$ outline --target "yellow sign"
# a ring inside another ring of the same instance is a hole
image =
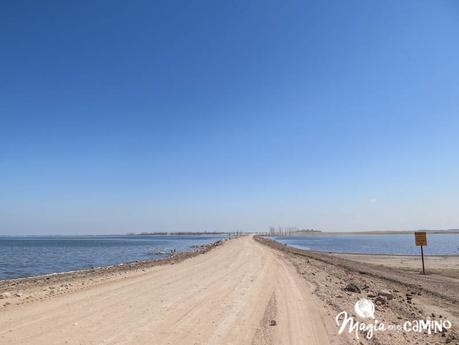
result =
[[[415,232],[415,240],[416,246],[427,246],[427,239],[426,232]]]

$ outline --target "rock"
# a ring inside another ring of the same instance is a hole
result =
[[[388,300],[392,300],[394,297],[392,293],[390,291],[386,290],[382,290],[378,292],[378,295],[381,296],[385,297]]]
[[[356,293],[360,293],[361,291],[359,287],[355,284],[354,283],[350,283],[343,289],[346,291],[348,291]]]
[[[376,297],[376,295],[375,294],[370,292],[370,293],[367,294],[367,297],[372,298]]]
[[[382,296],[378,296],[377,298],[376,296],[375,303],[377,305],[382,305],[386,304],[386,299]]]
[[[22,297],[22,294],[20,293],[15,293],[14,296],[17,297]]]
[[[7,292],[3,292],[5,293],[0,294],[0,299],[4,299],[13,297],[12,296],[11,293]]]
[[[270,320],[270,326],[276,326],[277,325],[277,321],[275,320]]]
[[[455,341],[455,336],[452,334],[451,334],[446,338],[445,343],[451,343],[454,339]]]

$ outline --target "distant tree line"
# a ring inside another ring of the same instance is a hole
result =
[[[311,229],[301,229],[297,227],[282,227],[280,226],[276,227],[270,226],[272,227],[269,227],[268,231],[262,234],[262,235],[269,236],[295,236],[300,235],[306,233],[312,233],[321,232],[321,230]]]
[[[188,235],[225,235],[228,233],[224,232],[219,232],[213,231],[207,232],[209,231],[205,231],[201,232],[147,232],[133,233],[133,232],[126,234],[132,236],[136,235],[149,236],[164,236],[175,235],[179,236]]]

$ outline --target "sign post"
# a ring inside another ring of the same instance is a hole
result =
[[[426,232],[424,231],[417,231],[419,232],[415,232],[415,240],[416,246],[420,246],[421,247],[422,267],[422,272],[424,276],[425,274],[424,256],[423,251],[423,246],[427,246],[427,239]]]

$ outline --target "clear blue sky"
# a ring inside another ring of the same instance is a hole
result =
[[[262,1],[2,1],[0,5],[0,234],[51,234],[122,233],[130,231],[265,230],[270,226],[294,226],[336,231],[459,227],[459,3],[455,1]]]

